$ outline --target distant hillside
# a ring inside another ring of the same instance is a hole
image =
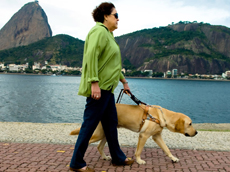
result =
[[[214,26],[207,24],[197,23],[183,24],[182,22],[177,24],[164,27],[150,29],[146,29],[125,35],[115,38],[120,46],[123,60],[124,67],[129,68],[135,68],[139,70],[151,69],[155,72],[163,72],[167,70],[178,69],[178,72],[191,73],[202,73],[219,74],[230,69],[230,29],[223,26]]]
[[[11,18],[0,31],[0,50],[2,50],[20,46],[27,45],[28,45],[34,42],[41,40],[46,37],[50,37],[52,36],[52,32],[48,22],[47,17],[44,11],[38,3],[39,2],[31,2],[26,4],[16,13]]]
[[[44,66],[44,61],[48,61],[50,65],[51,64],[63,64],[74,67],[75,66],[81,66],[82,62],[83,50],[84,42],[80,40],[67,35],[59,35],[52,37],[43,39],[43,40],[31,44],[27,46],[23,46],[0,51],[0,62],[10,63],[23,64],[27,62],[41,62]]]
[[[121,36],[116,38],[121,50],[123,65],[126,69],[139,70],[149,69],[155,72],[164,72],[168,70],[177,69],[179,73],[184,72],[184,73],[215,74],[220,74],[230,69],[230,29],[223,26],[213,26],[208,24],[198,23],[193,23],[185,24],[181,22],[177,24],[164,27],[150,29],[146,29]],[[23,63],[31,61],[43,62],[46,60],[50,62],[50,64],[65,64],[69,66],[73,66],[80,67],[82,63],[84,41],[65,35],[58,35],[53,37],[44,39],[35,43],[25,46],[0,51],[0,62],[4,61],[6,63]]]

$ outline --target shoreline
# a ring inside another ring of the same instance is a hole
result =
[[[69,135],[71,131],[81,126],[81,123],[35,123],[13,122],[0,122],[0,134],[1,132],[0,142],[7,143],[37,143],[60,144],[75,144],[76,142],[77,136],[73,136]],[[181,149],[204,150],[211,150],[226,151],[230,151],[229,143],[230,139],[230,124],[228,123],[215,124],[209,123],[205,123],[201,124],[194,124],[194,128],[198,130],[198,134],[194,137],[187,137],[182,134],[172,132],[165,128],[162,132],[162,137],[167,146],[171,149]],[[118,128],[118,138],[119,142],[122,147],[136,147],[138,142],[139,133],[133,132],[129,130],[122,128]],[[154,148],[159,148],[159,146],[150,138],[146,141],[145,147]],[[92,144],[97,146],[99,142],[97,142]],[[207,129],[207,131],[199,130],[201,129]]]
[[[192,124],[195,129],[199,131],[217,131],[230,132],[230,123],[194,123]],[[29,124],[34,125],[32,124],[37,125],[45,125],[43,126],[48,125],[72,125],[70,126],[74,125],[79,126],[82,124],[80,123],[43,123],[27,122],[4,122],[0,121],[0,125],[5,124],[9,124],[14,125],[12,124],[18,125]],[[1,128],[0,130],[1,132]]]
[[[147,77],[126,77],[124,78],[137,79],[146,79],[161,80],[175,80],[190,81],[228,81],[226,82],[230,81],[230,80],[222,80],[208,79],[196,79],[198,78],[194,79],[190,78],[189,79],[183,78],[163,78],[151,77],[153,78]]]
[[[230,133],[230,123],[194,123],[191,125],[193,125],[195,129],[203,131],[229,131]],[[3,124],[17,124],[15,125],[20,124],[20,125],[23,124],[27,124],[44,125],[59,125],[57,124],[64,125],[76,125],[78,126],[82,124],[80,123],[45,123],[29,122],[14,122],[0,121],[0,125]]]
[[[193,125],[195,129],[202,131],[226,131],[230,132],[230,123],[194,123]]]
[[[0,76],[1,74],[4,75],[29,75],[34,76],[32,75],[37,76],[51,76],[54,74],[41,74],[27,73],[6,73],[0,72]],[[55,75],[58,76],[79,76],[79,77],[82,75]]]
[[[229,82],[230,80],[224,79],[220,80],[218,79],[219,80],[213,79],[196,79],[198,78],[194,79],[190,78],[189,79],[185,78],[165,78],[151,77],[153,78],[147,77],[133,77],[125,76],[125,78],[136,79],[145,79],[160,80],[175,80],[190,81],[218,81]],[[51,76],[54,74],[41,74],[25,73],[27,74],[23,73],[4,73],[0,72],[0,76],[1,74],[6,75],[24,75],[39,76]],[[81,77],[81,75],[56,75],[59,76],[72,76]]]

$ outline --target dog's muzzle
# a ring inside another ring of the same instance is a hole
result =
[[[185,133],[185,136],[190,137],[192,137],[198,134],[197,130],[193,136],[191,136],[187,133]]]

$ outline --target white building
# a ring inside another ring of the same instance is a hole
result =
[[[25,71],[26,68],[28,68],[28,63],[26,64],[19,65],[13,64],[9,64],[9,65],[8,68],[9,66],[9,71]]]
[[[0,69],[2,69],[2,70],[6,68],[4,64],[5,63],[0,63]]]
[[[173,69],[172,72],[172,77],[176,77],[178,73],[177,74],[177,69]]]
[[[61,69],[60,66],[61,65],[50,65],[52,71],[59,71]]]
[[[9,71],[18,71],[19,70],[19,66],[14,64],[9,64]]]
[[[222,78],[222,76],[220,75],[214,75],[214,79],[217,80],[221,80]]]
[[[81,73],[82,69],[83,68],[75,67],[67,67],[67,65],[65,70],[68,71],[80,71]]]
[[[29,64],[27,63],[25,64],[19,65],[20,69],[24,71],[25,71],[26,67],[27,69]]]
[[[73,71],[75,69],[72,67],[68,67],[67,66],[66,71]]]
[[[148,72],[150,77],[151,75],[152,77],[153,71],[151,70],[144,70],[144,72]]]
[[[226,77],[230,77],[230,71],[226,71],[225,73]]]
[[[202,76],[197,73],[195,75],[198,79],[200,76]]]
[[[42,66],[41,70],[46,70],[48,68],[46,66]]]
[[[170,70],[166,71],[168,72],[164,72],[164,78],[165,78],[171,75],[172,74]]]
[[[126,73],[126,71],[124,67],[121,71],[124,73]]]
[[[62,71],[67,69],[67,65],[60,65],[60,70]]]
[[[226,71],[225,73],[222,73],[222,76],[223,78],[230,77],[230,71]]]
[[[32,67],[33,70],[37,69],[41,69],[40,66],[41,66],[39,62],[34,62],[34,65]]]

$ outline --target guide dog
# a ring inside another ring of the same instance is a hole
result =
[[[164,127],[173,132],[184,134],[186,136],[192,137],[196,135],[197,132],[192,125],[192,120],[187,116],[181,113],[174,112],[161,107],[155,105],[149,106],[147,114],[151,116],[155,119],[155,122],[147,119],[143,119],[144,108],[147,106],[143,105],[136,105],[120,104],[116,104],[118,119],[118,127],[122,127],[130,130],[135,132],[139,132],[139,137],[137,147],[135,152],[136,162],[139,164],[145,164],[146,162],[142,160],[140,156],[146,142],[149,137],[152,136],[152,138],[157,144],[173,162],[178,162],[179,160],[178,158],[174,157],[171,153],[169,149],[163,140],[161,134]],[[109,160],[112,158],[110,156],[106,156],[103,150],[106,142],[106,138],[101,123],[99,123],[92,136],[88,144],[101,140],[97,148],[101,155],[102,159]],[[80,128],[77,128],[70,133],[70,135],[78,135],[80,131]]]

